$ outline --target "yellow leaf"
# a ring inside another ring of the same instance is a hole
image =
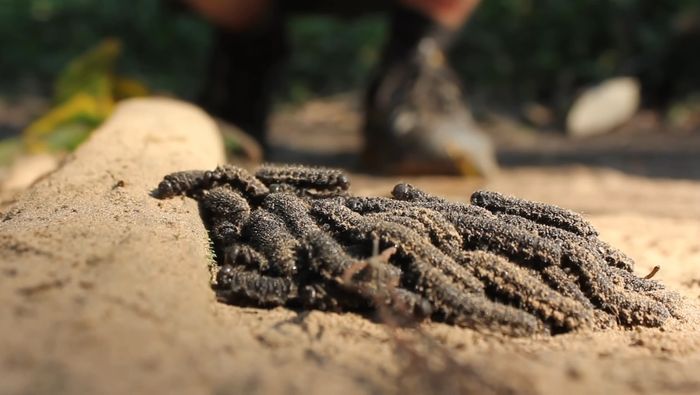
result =
[[[54,87],[55,102],[60,103],[79,93],[86,93],[96,96],[112,96],[112,79],[116,62],[121,52],[121,42],[113,38],[109,38],[102,41],[99,45],[73,60],[69,64],[59,75]]]
[[[48,143],[51,133],[71,123],[87,123],[97,125],[102,121],[111,113],[114,103],[110,97],[103,97],[99,98],[83,93],[78,93],[70,98],[64,103],[57,106],[27,127],[23,134],[24,141],[28,151],[34,153],[46,151],[52,148]]]
[[[114,96],[116,100],[127,99],[125,98],[147,96],[149,92],[148,88],[143,84],[137,80],[118,76],[114,78]]]
[[[109,38],[102,41],[99,45],[73,60],[59,75],[55,84],[55,107],[30,125],[23,133],[23,139],[26,149],[33,153],[52,150],[72,150],[86,138],[93,129],[109,116],[113,109],[115,101],[122,98],[148,95],[148,89],[138,81],[115,76],[114,71],[117,60],[121,52],[121,44],[117,39]]]

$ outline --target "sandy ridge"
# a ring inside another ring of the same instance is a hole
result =
[[[4,379],[0,381],[0,393],[63,388],[68,392],[90,388],[101,391],[119,392],[134,384],[123,380],[105,380],[105,376],[133,375],[136,363],[147,370],[149,364],[183,362],[193,350],[175,350],[167,343],[183,341],[178,337],[197,336],[197,325],[211,319],[207,311],[195,306],[211,303],[207,270],[200,265],[207,257],[206,233],[199,219],[196,204],[187,200],[175,200],[164,206],[147,194],[165,173],[185,168],[210,168],[223,161],[222,145],[214,124],[200,111],[191,106],[165,99],[128,101],[118,107],[114,115],[59,169],[32,187],[5,213],[0,226],[0,304],[6,307],[0,310],[0,346]],[[166,377],[175,385],[182,381],[174,368]],[[172,362],[162,360],[158,355],[168,351]],[[145,340],[160,335],[163,343]]]

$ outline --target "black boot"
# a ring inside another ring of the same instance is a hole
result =
[[[266,148],[265,136],[270,103],[270,96],[277,70],[288,54],[284,24],[278,12],[263,24],[254,30],[243,32],[233,32],[217,27],[207,76],[198,102],[209,113],[239,127],[252,136]]]
[[[370,170],[393,173],[434,173],[487,175],[496,170],[494,150],[489,138],[476,126],[466,105],[458,79],[447,63],[445,51],[449,46],[455,33],[414,11],[398,6],[392,12],[390,35],[377,76],[371,85],[366,98],[365,140],[364,161]]]

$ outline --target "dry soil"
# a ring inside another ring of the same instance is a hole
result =
[[[482,393],[700,393],[700,316],[696,307],[700,294],[700,179],[694,177],[693,156],[673,156],[674,147],[659,147],[671,153],[663,163],[687,172],[650,173],[641,168],[576,161],[557,163],[523,163],[507,168],[489,182],[442,177],[404,179],[430,192],[465,201],[473,190],[483,187],[580,211],[602,232],[600,237],[637,259],[637,274],[645,274],[655,265],[663,266],[657,278],[686,296],[687,318],[656,329],[618,330],[524,339],[507,338],[429,322],[416,329],[392,329],[358,315],[243,308],[217,303],[209,286],[210,255],[206,235],[194,202],[183,198],[159,201],[148,195],[163,174],[178,170],[213,167],[223,161],[222,144],[212,121],[195,107],[165,99],[142,99],[123,103],[113,117],[56,170],[22,193],[14,204],[2,208],[0,231],[0,394],[127,393],[237,394],[242,393],[399,393],[470,391]],[[274,141],[306,141],[312,150],[318,143],[312,110],[304,109],[275,118]],[[398,179],[355,175],[353,191],[358,194],[386,194]],[[351,152],[358,139],[344,132],[358,122],[352,113],[346,118],[340,117],[335,143],[344,141]],[[676,149],[686,155],[699,136],[689,136]],[[553,153],[568,152],[554,143]],[[295,129],[293,121],[305,126]]]

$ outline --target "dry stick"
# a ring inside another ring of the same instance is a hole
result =
[[[653,267],[650,273],[643,278],[648,280],[651,279],[660,271],[661,267],[660,265],[657,265]]]

